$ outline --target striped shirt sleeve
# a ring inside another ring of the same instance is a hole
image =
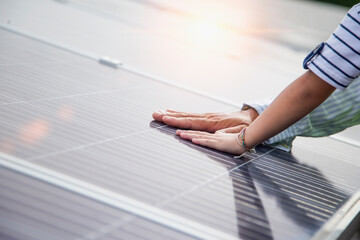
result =
[[[360,3],[351,8],[335,31],[326,42],[320,51],[316,52],[310,59],[306,59],[304,64],[305,68],[308,68],[318,76],[325,81],[338,89],[344,89],[356,78],[360,75]]]

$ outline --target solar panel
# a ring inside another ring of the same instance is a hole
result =
[[[327,138],[319,140],[299,139],[291,154],[263,146],[258,147],[257,152],[236,160],[231,155],[194,145],[175,136],[175,129],[153,121],[150,114],[155,110],[168,108],[183,109],[196,112],[237,110],[234,106],[129,71],[125,68],[113,69],[100,64],[93,60],[55,47],[3,28],[0,32],[0,132],[0,185],[0,237],[8,239],[281,239],[289,239],[295,236],[300,239],[308,239],[319,233],[332,217],[346,215],[343,210],[354,197],[360,186],[360,164],[356,158],[360,152],[359,148]]]

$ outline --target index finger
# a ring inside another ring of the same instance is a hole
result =
[[[206,114],[196,113],[180,112],[172,110],[169,110],[165,111],[158,111],[153,113],[153,118],[158,121],[163,121],[163,117],[167,116],[177,118],[184,118],[188,117],[197,118],[205,118],[206,116]]]
[[[165,124],[166,124],[170,126],[179,128],[184,129],[188,129],[204,131],[213,131],[214,128],[215,130],[216,121],[204,118],[199,118],[189,117],[179,118],[166,116],[162,119]]]

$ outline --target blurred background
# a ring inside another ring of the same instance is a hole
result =
[[[344,1],[340,0],[317,0],[315,1],[330,3],[339,5],[346,6],[350,7],[356,4],[357,3],[359,2],[356,0],[348,0]]]

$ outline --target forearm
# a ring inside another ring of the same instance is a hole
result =
[[[308,71],[296,80],[285,89],[262,114],[249,126],[246,132],[246,142],[247,146],[254,146],[272,137],[290,126],[302,118],[309,113],[324,101],[333,92],[335,88],[329,85],[310,71]]]

